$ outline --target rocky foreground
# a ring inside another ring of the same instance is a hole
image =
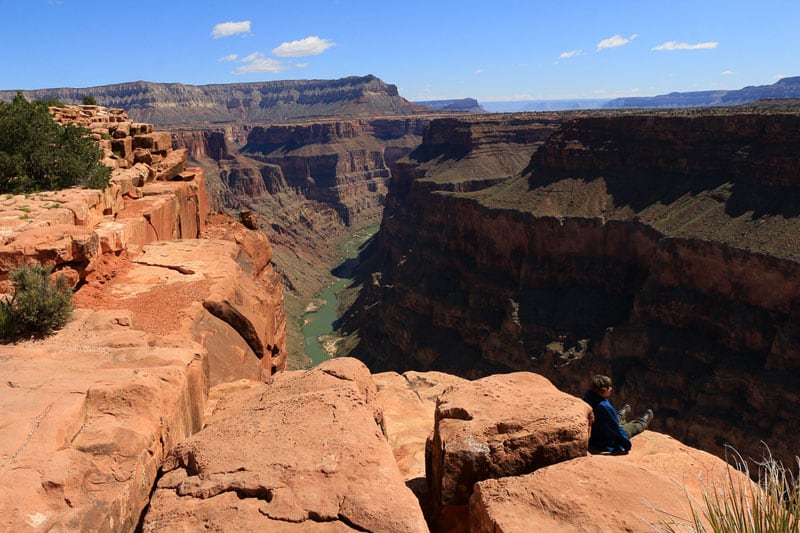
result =
[[[159,135],[102,108],[82,107],[70,118],[94,124],[99,140],[132,138],[107,156],[116,167],[111,187],[105,192],[76,190],[4,198],[0,224],[2,277],[14,266],[33,261],[51,265],[74,283],[77,311],[65,329],[46,339],[0,345],[0,529],[10,531],[226,531],[249,530],[290,531],[650,531],[658,521],[690,516],[689,503],[702,499],[702,488],[726,476],[725,462],[655,432],[638,435],[629,456],[589,455],[587,445],[592,412],[581,399],[558,390],[544,377],[528,372],[495,375],[472,381],[437,372],[372,375],[357,359],[337,358],[309,371],[285,371],[285,323],[281,285],[271,266],[271,247],[265,237],[225,217],[208,214],[202,171],[184,168],[185,155],[160,146]]]

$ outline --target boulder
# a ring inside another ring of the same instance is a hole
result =
[[[172,145],[171,134],[168,132],[153,132],[149,133],[133,135],[133,147],[148,149],[152,151],[157,151],[172,150]]]
[[[543,467],[587,455],[592,412],[590,407],[580,399],[557,390],[544,376],[525,372],[489,376],[478,380],[455,385],[441,394],[436,406],[434,432],[429,447],[427,474],[435,506],[467,505],[475,482],[488,479],[527,474]]]
[[[205,529],[233,531],[368,531],[382,532],[428,531],[415,497],[404,483],[381,428],[381,416],[374,385],[365,366],[356,360],[344,358],[328,361],[309,371],[286,372],[273,376],[271,384],[255,384],[221,400],[205,428],[176,447],[167,461],[143,524],[143,532]]]
[[[537,531],[612,532],[624,531],[645,533],[664,529],[665,524],[684,525],[692,515],[690,504],[697,510],[702,510],[704,489],[727,486],[729,473],[736,485],[750,483],[741,473],[728,469],[726,463],[717,457],[687,446],[663,434],[647,431],[635,438],[633,449],[629,455],[592,455],[549,466],[527,475],[478,482],[470,501],[470,532],[504,533]]]

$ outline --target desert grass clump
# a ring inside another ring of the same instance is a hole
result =
[[[752,479],[748,464],[738,452],[729,447],[731,460],[724,480],[720,485],[705,486],[702,504],[689,499],[692,517],[687,519],[672,518],[670,522],[661,522],[659,530],[672,532],[683,531],[725,533],[800,533],[800,487],[797,476],[792,470],[773,458],[768,447],[762,461],[753,463],[758,467],[757,482],[747,482],[739,472]],[[797,466],[800,467],[800,458],[796,458]]]
[[[14,285],[10,295],[0,300],[0,338],[4,340],[15,340],[23,337],[34,336],[43,337],[63,327],[69,319],[74,308],[72,292],[66,279],[59,276],[55,281],[50,278],[52,267],[32,266],[22,266],[11,271],[9,276]]]

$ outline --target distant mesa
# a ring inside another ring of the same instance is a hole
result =
[[[390,116],[430,112],[429,108],[418,106],[401,97],[395,85],[388,84],[373,75],[355,76],[332,80],[296,80],[206,85],[198,86],[175,83],[160,83],[140,81],[85,88],[56,88],[21,91],[28,100],[54,98],[68,104],[80,103],[85,96],[94,97],[99,105],[124,109],[134,121],[163,125],[286,121],[313,117]],[[0,91],[0,100],[10,101],[18,91]]]
[[[751,86],[736,90],[698,91],[692,92],[676,92],[650,97],[627,97],[614,99],[605,104],[604,108],[676,108],[714,106],[730,106],[751,103],[761,100],[788,99],[795,99],[800,98],[800,77],[786,77],[771,85]]]
[[[430,101],[413,101],[414,104],[430,107],[442,111],[451,111],[475,113],[485,113],[487,112],[475,98],[462,98],[460,99],[432,100]]]

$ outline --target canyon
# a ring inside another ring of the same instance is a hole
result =
[[[237,124],[215,126],[169,127],[175,149],[187,149],[189,161],[203,170],[211,203],[219,210],[235,214],[245,211],[252,213],[255,225],[268,235],[276,258],[276,266],[287,288],[288,334],[290,338],[289,361],[290,368],[305,368],[310,362],[303,352],[304,338],[300,332],[301,316],[331,281],[330,270],[341,261],[342,254],[337,245],[362,228],[379,225],[382,216],[392,165],[419,145],[424,127],[435,114],[405,117],[379,116],[356,119],[330,119],[267,125]]]
[[[288,531],[518,531],[555,528],[648,531],[667,517],[688,517],[706,488],[730,475],[723,459],[728,443],[748,457],[762,457],[761,439],[777,457],[791,465],[797,431],[797,240],[798,110],[789,107],[689,112],[582,112],[463,116],[422,114],[292,120],[279,124],[170,125],[167,132],[130,119],[120,110],[83,105],[54,112],[58,119],[87,125],[115,170],[112,187],[104,191],[74,190],[6,197],[2,203],[0,261],[4,292],[9,268],[31,261],[52,265],[73,284],[77,308],[73,322],[52,337],[1,345],[3,426],[0,505],[4,528],[18,530],[146,531],[243,528]],[[353,229],[381,221],[381,230],[362,254],[361,294],[342,320],[342,332],[360,340],[349,357],[338,357],[307,371],[291,352],[291,300],[317,293],[337,255],[330,245]],[[630,456],[594,455],[587,447],[592,411],[580,398],[589,375],[608,372],[618,385],[614,401],[657,410],[652,430],[637,436]],[[591,488],[603,479],[603,499]]]
[[[560,389],[580,396],[593,372],[614,377],[617,402],[657,411],[653,428],[722,457],[731,445],[748,457],[761,457],[764,443],[788,465],[798,453],[795,436],[800,430],[798,383],[798,259],[798,187],[800,114],[791,105],[737,110],[595,112],[454,118],[432,121],[419,148],[396,165],[375,252],[379,264],[342,327],[361,339],[353,353],[375,371],[444,371],[470,378],[515,371],[533,371],[549,378]]]

